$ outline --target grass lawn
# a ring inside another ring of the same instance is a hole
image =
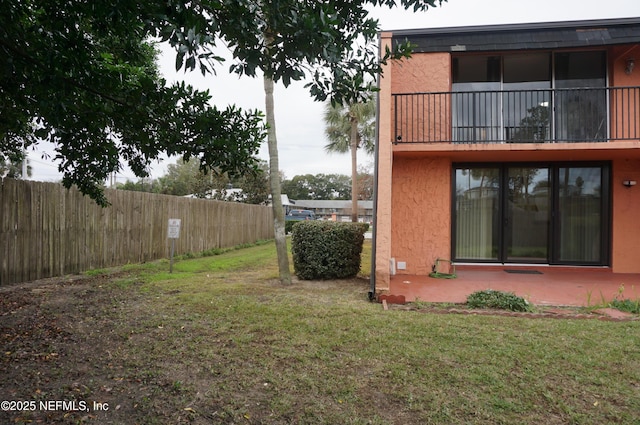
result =
[[[69,412],[0,412],[0,423],[43,422],[48,423],[245,424],[640,424],[640,323],[571,319],[537,319],[428,313],[385,309],[367,301],[368,280],[296,282],[289,287],[278,284],[274,244],[267,243],[214,256],[177,261],[171,275],[166,261],[126,267],[116,272],[95,273],[72,281],[63,279],[0,289],[0,357],[0,395],[9,400],[76,400],[109,404],[107,411]],[[369,260],[363,263],[363,274],[369,274]]]

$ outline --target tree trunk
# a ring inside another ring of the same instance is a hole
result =
[[[352,185],[351,189],[352,195],[352,210],[351,219],[353,223],[358,222],[358,201],[357,178],[357,159],[358,137],[358,121],[354,115],[351,115],[350,124],[351,122],[350,141],[351,160],[352,172]]]
[[[273,97],[274,85],[273,79],[265,75],[264,80],[265,99],[267,126],[267,137],[269,156],[270,176],[269,174],[274,222],[274,229],[279,273],[279,277],[282,284],[291,284],[291,277],[289,269],[289,264],[286,241],[284,209],[282,205],[278,155]]]

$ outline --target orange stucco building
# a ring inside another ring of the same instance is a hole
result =
[[[374,285],[377,294],[386,290],[393,275],[428,275],[439,257],[459,264],[527,266],[536,265],[606,268],[613,273],[640,273],[640,67],[640,18],[413,30],[380,33],[381,50],[407,40],[415,46],[412,58],[387,64],[380,82],[376,167],[377,179],[375,232]]]

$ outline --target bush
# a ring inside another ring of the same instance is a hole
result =
[[[521,297],[517,296],[513,293],[490,290],[486,290],[482,291],[478,291],[471,294],[467,297],[467,305],[472,308],[488,308],[501,309],[519,312],[531,311],[531,307],[528,301]]]
[[[615,299],[611,302],[610,306],[618,310],[635,314],[640,314],[640,300],[634,301],[629,299],[625,299],[621,300],[619,299]]]
[[[301,279],[309,280],[314,279],[338,279],[355,277],[360,269],[362,250],[366,228],[362,223],[339,223],[327,221],[302,221],[293,227],[292,238],[292,250],[295,273]]]

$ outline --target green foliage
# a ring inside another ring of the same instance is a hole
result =
[[[640,314],[640,299],[632,300],[625,297],[625,285],[621,284],[618,289],[618,292],[611,303],[609,303],[609,306],[618,309],[618,310],[635,314]],[[603,298],[603,305],[604,303],[604,298],[601,293],[601,297]]]
[[[281,81],[287,87],[292,81],[301,80],[313,69],[312,81],[307,84],[313,97],[322,101],[330,97],[333,103],[356,102],[368,96],[381,69],[381,64],[391,57],[404,57],[410,53],[408,43],[402,43],[392,51],[386,51],[379,55],[377,47],[378,21],[369,17],[367,8],[373,5],[382,5],[392,8],[400,5],[417,11],[435,7],[441,0],[391,0],[321,1],[282,0],[277,2],[221,2],[224,6],[217,6],[226,15],[217,22],[234,57],[230,70],[241,75],[255,76],[260,69],[267,77],[275,82]]]
[[[501,309],[519,312],[531,311],[531,307],[528,301],[521,297],[515,295],[514,293],[498,291],[489,289],[489,290],[478,291],[471,294],[467,297],[467,305],[471,308],[486,308]]]
[[[231,178],[227,173],[219,173],[214,170],[203,172],[199,159],[195,158],[188,161],[178,159],[175,164],[168,165],[166,174],[156,180],[148,179],[139,179],[136,183],[128,180],[123,184],[118,184],[117,189],[126,190],[167,194],[178,196],[193,195],[197,198],[201,198],[253,204],[264,204],[268,201],[269,191],[267,179],[268,171],[268,164],[263,160],[257,161],[257,168]],[[242,191],[229,191],[230,186]]]
[[[197,91],[183,83],[170,86],[160,77],[155,64],[156,50],[147,40],[159,36],[180,49],[179,58],[186,56],[185,67],[213,59],[204,47],[213,40],[215,28],[204,18],[206,6],[192,4],[186,11],[180,2],[61,2],[50,0],[0,2],[0,53],[3,58],[0,68],[0,163],[15,161],[21,153],[44,140],[54,144],[64,186],[74,185],[102,205],[108,204],[101,185],[110,173],[119,170],[122,159],[138,177],[146,177],[151,163],[162,154],[199,158],[204,169],[217,167],[223,172],[234,173],[255,168],[255,158],[265,133],[261,114],[253,111],[245,112],[232,106],[222,110],[210,105],[210,93]]]
[[[298,223],[298,221],[285,221],[285,234],[291,234],[293,229],[293,225],[296,223]]]
[[[134,191],[152,193],[159,193],[160,187],[157,180],[141,178],[136,181],[132,181],[127,179],[125,183],[118,183],[116,186],[117,189],[122,190]]]
[[[325,130],[325,134],[330,142],[325,146],[325,150],[330,153],[348,153],[351,147],[351,125],[355,122],[357,128],[356,139],[356,145],[358,149],[363,148],[367,154],[374,154],[375,136],[375,124],[376,104],[372,97],[364,101],[359,103],[340,105],[331,105],[331,103],[327,103],[324,114]]]
[[[355,277],[360,270],[361,256],[366,226],[360,223],[340,223],[325,221],[300,221],[293,227],[292,242],[292,250],[295,274],[301,279],[336,279]]]
[[[315,175],[307,174],[305,175],[296,175],[290,180],[284,180],[282,183],[282,193],[287,195],[289,199],[302,200],[346,200],[350,199],[351,191],[351,180],[349,176],[338,174],[317,174]]]
[[[183,196],[193,194],[200,174],[200,162],[196,159],[185,161],[180,159],[174,164],[168,164],[166,174],[158,178],[158,185],[161,193],[179,196]]]
[[[640,300],[622,299],[615,299],[609,304],[614,308],[618,309],[618,310],[635,314],[640,314]]]

